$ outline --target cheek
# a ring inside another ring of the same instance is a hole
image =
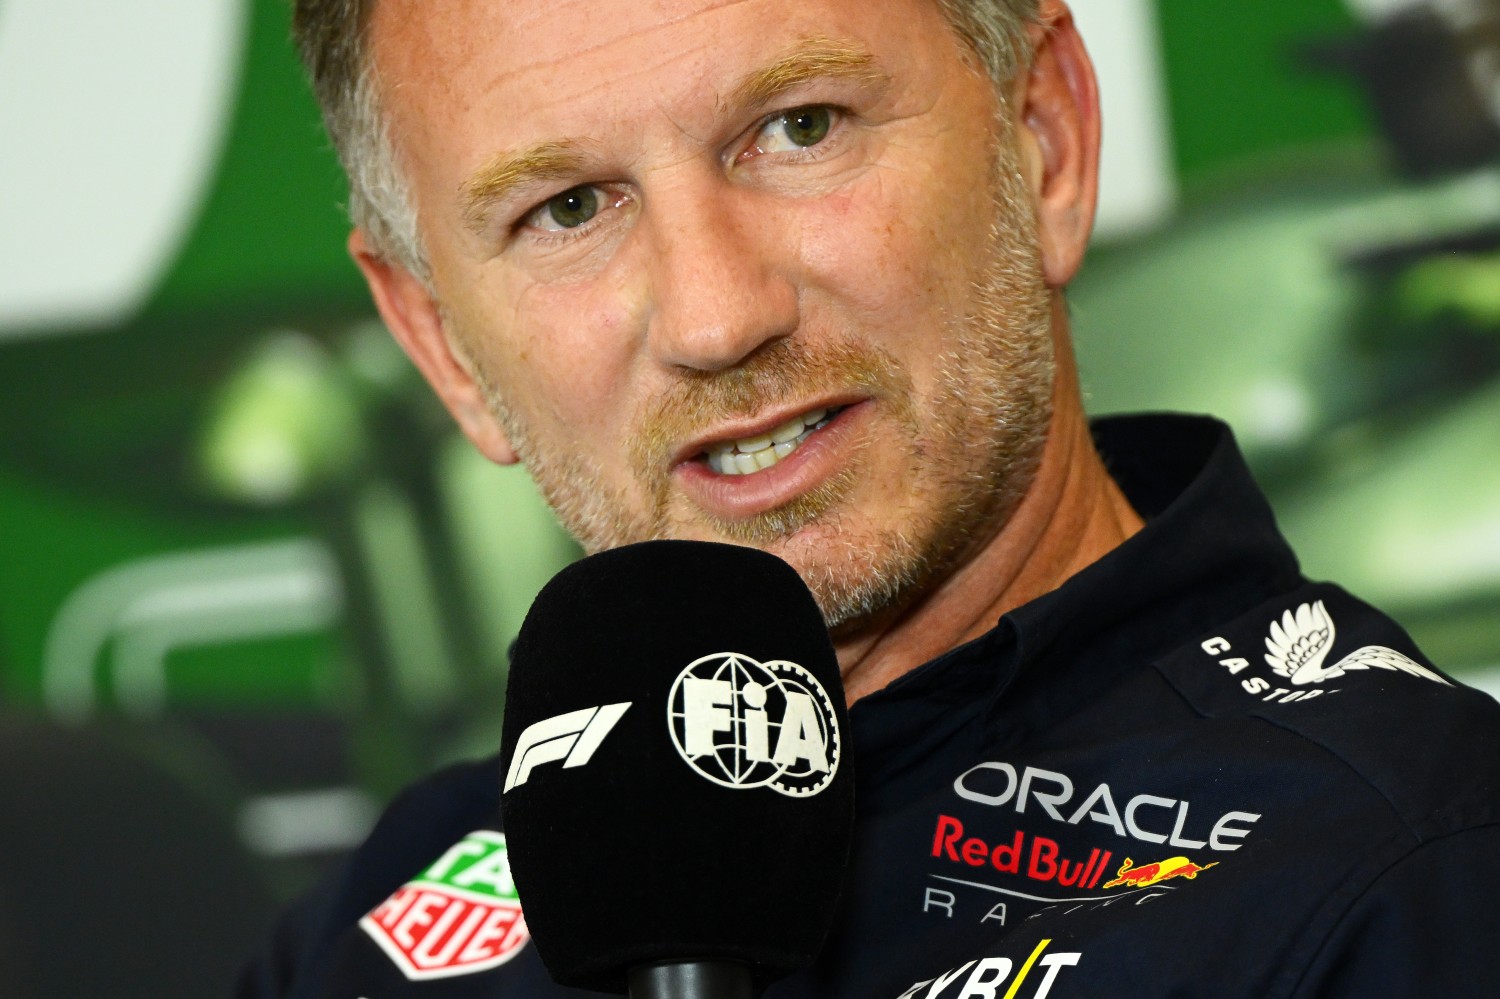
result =
[[[630,369],[630,319],[617,297],[607,291],[534,285],[512,288],[504,298],[515,306],[503,310],[492,300],[486,313],[503,317],[487,355],[496,380],[510,405],[527,421],[576,438],[587,427],[614,425],[627,398],[626,385]]]
[[[987,226],[969,199],[956,197],[950,186],[920,177],[888,171],[871,173],[859,186],[821,200],[805,221],[801,249],[811,289],[827,295],[829,307],[891,347],[932,345],[946,320],[964,313],[972,282],[968,263],[982,247]]]

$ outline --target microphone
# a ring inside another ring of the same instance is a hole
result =
[[[846,744],[847,714],[837,662],[821,613],[795,570],[778,558],[754,549],[708,542],[652,541],[602,552],[565,568],[539,593],[516,639],[507,690],[501,754],[502,810],[512,872],[537,952],[557,984],[645,999],[748,999],[771,982],[812,964],[832,926],[852,839],[854,780]]]

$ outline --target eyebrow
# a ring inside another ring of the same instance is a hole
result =
[[[887,82],[889,77],[876,68],[875,59],[866,49],[854,43],[825,38],[813,38],[805,41],[767,66],[752,73],[736,86],[723,106],[727,108],[760,107],[771,103],[788,92],[804,84],[818,79],[837,78],[868,84]]]
[[[461,186],[461,206],[465,226],[476,233],[484,228],[490,207],[511,197],[520,189],[538,183],[576,175],[588,161],[582,151],[571,143],[546,141],[518,152],[505,152],[494,155]]]
[[[749,74],[733,88],[729,100],[720,102],[720,110],[762,107],[798,87],[814,80],[832,78],[877,85],[890,78],[876,68],[874,57],[860,45],[826,38],[812,38],[803,42],[768,65]],[[517,152],[496,153],[460,186],[460,205],[464,225],[472,232],[482,235],[492,208],[512,198],[522,189],[541,183],[580,175],[590,160],[574,142],[543,142]]]

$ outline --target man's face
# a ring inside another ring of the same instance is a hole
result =
[[[1048,293],[1040,274],[1030,208],[992,85],[963,61],[964,49],[930,0],[461,0],[440,5],[382,0],[374,23],[374,53],[397,142],[410,180],[447,336],[488,399],[498,424],[566,525],[590,551],[657,536],[736,541],[772,550],[801,570],[833,624],[857,621],[918,591],[994,535],[1033,474],[1047,423],[1051,385]]]

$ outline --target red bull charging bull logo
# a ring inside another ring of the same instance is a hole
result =
[[[1118,887],[1144,888],[1178,877],[1193,879],[1200,873],[1212,867],[1217,866],[1217,862],[1199,866],[1182,855],[1135,868],[1131,859],[1127,857],[1113,879],[1101,886],[1106,889]]]

